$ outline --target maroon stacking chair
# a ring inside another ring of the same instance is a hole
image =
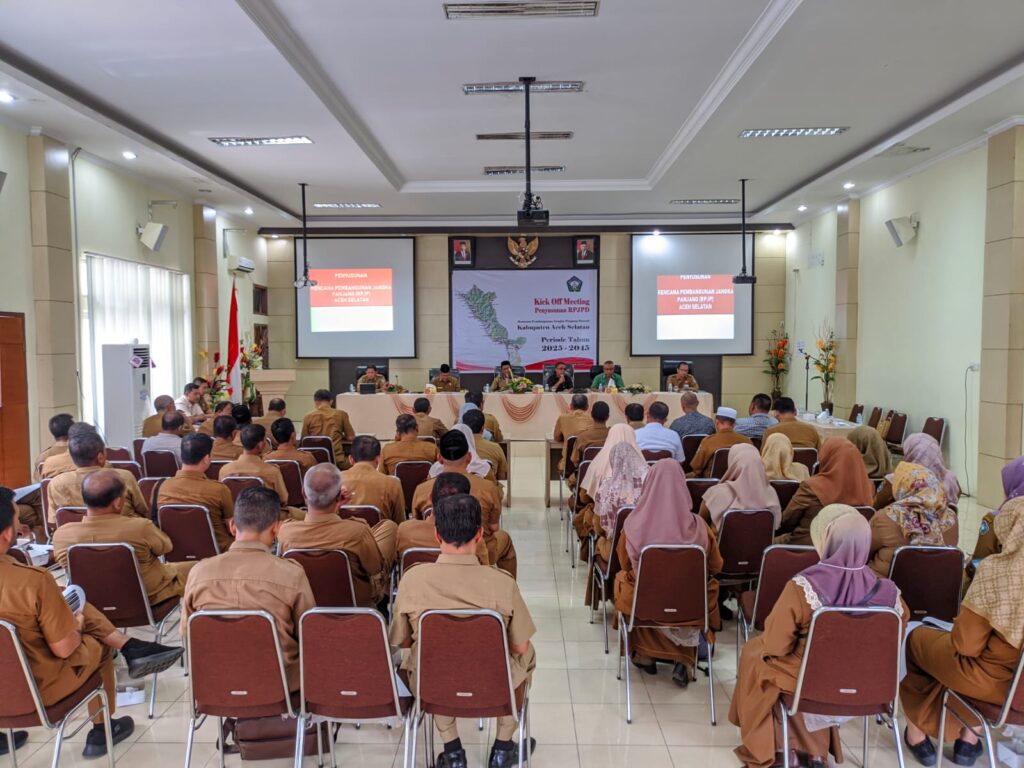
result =
[[[870,522],[876,512],[876,511],[873,507],[866,505],[857,505],[853,507],[864,517],[864,518]]]
[[[356,596],[348,553],[343,550],[313,549],[290,549],[283,553],[284,558],[294,560],[300,564],[305,572],[318,607],[343,608],[357,607]]]
[[[758,578],[761,569],[764,553],[773,544],[775,527],[774,516],[769,509],[729,509],[724,514],[719,524],[718,545],[723,561],[723,566],[717,577],[721,585],[726,586],[751,583]]]
[[[819,563],[819,556],[814,546],[790,545],[772,545],[765,550],[757,583],[756,590],[748,590],[740,594],[738,601],[737,632],[737,646],[739,646],[739,637],[741,628],[743,639],[747,639],[751,629],[763,632],[765,620],[770,613],[785,587],[792,578],[807,568]]]
[[[383,517],[379,508],[373,505],[341,505],[338,511],[338,515],[343,519],[358,518],[365,520],[371,528],[375,526],[381,521]]]
[[[25,565],[32,565],[29,557],[24,550],[19,546],[11,546],[7,553],[9,555],[20,564]]]
[[[396,567],[392,570],[389,599],[392,604],[397,594],[398,585],[405,572],[416,565],[436,562],[441,553],[440,548],[410,547],[400,553]],[[432,508],[428,508],[425,512],[429,510],[432,515]]]
[[[413,507],[413,498],[416,488],[428,479],[432,462],[426,461],[402,461],[395,464],[394,475],[401,482],[407,514],[411,515]]]
[[[693,434],[682,437],[682,446],[684,457],[683,464],[683,468],[685,472],[693,471],[690,462],[699,449],[700,445],[707,435],[700,435]]]
[[[305,500],[303,494],[303,481],[301,468],[297,460],[273,459],[265,463],[276,465],[282,474],[288,493],[287,505],[294,507],[305,507]]]
[[[599,591],[605,642],[605,654],[609,653],[608,610],[607,605],[608,595],[613,592],[615,577],[621,569],[621,564],[618,557],[617,548],[624,524],[629,515],[635,507],[631,505],[622,507],[618,510],[610,539],[611,551],[607,560],[595,551],[591,576],[591,590],[590,623],[594,624],[594,613]]]
[[[415,759],[418,726],[423,722],[429,755],[433,757],[433,715],[477,719],[512,715],[520,723],[518,744],[520,768],[524,763],[530,742],[529,706],[529,683],[525,680],[517,690],[513,688],[507,635],[504,620],[495,610],[428,610],[420,616],[417,634],[416,699],[412,714],[406,721],[406,767]]]
[[[69,721],[91,703],[98,700],[100,707],[97,713],[103,715],[106,743],[111,746],[113,742],[110,726],[110,709],[99,669],[86,679],[78,689],[63,699],[49,706],[44,704],[16,627],[5,620],[0,620],[0,678],[3,682],[3,695],[0,699],[0,730],[5,731],[12,766],[18,767],[14,746],[14,728],[43,727],[56,733],[52,763],[55,768],[59,765],[60,756],[65,737],[65,729]],[[72,737],[84,727],[93,725],[87,716],[68,737]],[[114,747],[107,750],[107,763],[114,768]]]
[[[572,474],[572,466],[571,459],[577,440],[577,436],[570,436],[565,439],[563,468],[559,475],[559,506],[560,514],[563,510],[564,502],[564,493],[567,480]]]
[[[618,611],[620,646],[617,677],[622,680],[622,670],[625,666],[626,694],[626,724],[632,721],[629,632],[636,628],[664,628],[692,626],[706,635],[709,631],[707,590],[708,576],[706,552],[697,544],[679,545],[647,545],[642,548],[637,568],[632,607],[628,616]],[[708,655],[708,673],[710,684],[710,719],[712,726],[716,724],[714,689],[713,650]]]
[[[769,480],[770,484],[777,494],[780,504],[780,509],[785,510],[787,506],[795,494],[799,487],[801,481],[795,480]]]
[[[574,529],[573,522],[575,516],[582,508],[580,497],[583,481],[592,463],[592,460],[583,460],[577,469],[576,474],[577,479],[574,493],[571,498],[572,502],[565,520],[566,552],[570,552],[570,544]],[[572,553],[570,558],[571,568],[576,569],[577,553]],[[592,553],[592,537],[590,537],[589,552]],[[592,555],[588,554],[588,563]]]
[[[547,457],[546,476],[548,480],[548,487],[545,489],[544,496],[549,507],[550,505],[550,482],[555,479],[560,479],[561,472],[558,465],[561,459],[561,454],[562,448],[559,444],[546,441],[547,453]],[[564,512],[561,503],[559,507],[560,513],[560,519]]]
[[[104,450],[108,463],[112,461],[133,461],[133,452],[127,448],[116,446],[106,446]]]
[[[921,431],[933,437],[941,446],[944,440],[944,436],[946,432],[947,424],[945,419],[940,417],[927,417]]]
[[[437,445],[437,441],[436,437],[432,435],[422,436],[418,436],[418,439],[427,442]]]
[[[142,451],[142,447],[146,438],[139,437],[132,440],[132,456],[136,462],[143,466]]]
[[[693,504],[692,511],[695,515],[699,514],[700,509],[703,497],[707,490],[717,485],[719,481],[713,478],[687,478],[686,482]]]
[[[167,478],[157,477],[141,477],[138,481],[140,492],[147,503],[151,511],[156,509],[156,500],[155,495],[158,491],[159,487]]]
[[[48,492],[48,488],[53,478],[43,478],[40,482],[40,497],[45,527],[48,541],[49,541],[56,526],[50,519]]]
[[[811,474],[815,474],[815,468],[818,463],[818,450],[812,447],[795,447],[793,451],[793,462],[802,464],[807,467]]]
[[[858,607],[827,606],[816,609],[813,613],[794,693],[781,695],[779,704],[783,737],[782,754],[790,755],[789,719],[799,714],[813,714],[833,716],[864,717],[862,766],[868,765],[869,719],[890,715],[899,764],[904,765],[902,735],[898,722],[898,690],[903,628],[900,614],[894,607]]]
[[[133,460],[112,460],[108,458],[107,463],[107,467],[126,470],[132,473],[136,481],[140,480],[143,476],[141,465]]]
[[[951,623],[959,614],[965,563],[963,554],[957,546],[929,546],[909,545],[897,548],[892,559],[889,577],[898,586],[914,620],[920,620],[927,616]]]
[[[650,465],[659,460],[668,458],[672,458],[672,452],[667,450],[642,450],[641,452],[645,461]]]
[[[881,420],[882,414],[882,409],[879,407],[874,407],[871,412],[866,425],[873,428],[877,427]]]
[[[763,436],[751,436],[749,439],[756,449],[760,452],[763,444]]]
[[[86,515],[87,511],[87,507],[83,506],[64,506],[58,508],[55,512],[55,519],[57,528],[67,524],[79,523]]]
[[[852,423],[856,423],[858,416],[862,415],[864,411],[864,404],[854,404],[851,409],[850,414],[848,420]]]
[[[185,768],[189,768],[196,730],[206,716],[216,717],[218,724],[217,734],[223,734],[224,718],[263,718],[287,716],[296,720],[296,742],[301,738],[303,723],[293,705],[275,620],[268,612],[261,610],[202,610],[189,615],[186,627],[188,653],[190,720],[186,745]],[[220,766],[224,766],[224,738],[219,738]]]
[[[591,445],[584,449],[581,460],[594,460],[603,448],[603,445]]]
[[[151,450],[143,452],[142,457],[142,466],[144,470],[145,476],[160,477],[173,477],[180,467],[178,459],[173,452],[166,450]]]
[[[908,419],[907,414],[900,412],[895,412],[892,417],[885,438],[887,444],[891,451],[898,454],[902,454],[902,444],[906,434]]]
[[[208,478],[214,480],[219,480],[220,469],[230,462],[226,460],[212,460],[205,473]]]
[[[299,450],[310,453],[316,459],[317,463],[326,463],[333,464],[333,450],[328,450],[321,447],[310,447],[300,447]]]
[[[261,478],[256,477],[236,476],[224,478],[220,482],[229,488],[234,502],[237,502],[238,495],[247,488],[256,487],[263,487],[264,484]]]
[[[159,507],[157,511],[157,524],[172,541],[173,549],[163,557],[168,562],[188,562],[197,561],[220,554],[208,509],[203,505],[167,504]]]
[[[102,613],[117,628],[147,627],[153,630],[154,642],[160,643],[165,633],[167,619],[180,605],[180,598],[174,597],[153,605],[150,601],[142,579],[134,549],[127,543],[75,544],[69,547],[67,554],[67,579],[69,584],[76,584],[82,588],[88,601]],[[153,675],[150,692],[148,715],[151,720],[154,716],[158,673]]]
[[[327,450],[330,456],[329,463],[335,463],[334,445],[332,439],[328,436],[316,435],[314,436],[306,436],[302,437],[299,444],[300,448],[319,448]]]

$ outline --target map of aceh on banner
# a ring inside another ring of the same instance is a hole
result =
[[[541,371],[544,365],[561,361],[574,365],[577,370],[589,369],[595,362],[597,354],[598,274],[597,270],[455,270],[451,276],[452,345],[453,363],[461,372],[490,372],[504,359],[532,371]]]

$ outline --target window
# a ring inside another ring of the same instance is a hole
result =
[[[253,314],[268,315],[268,292],[267,287],[253,284]]]
[[[269,329],[267,324],[254,324],[254,331],[253,335],[254,343],[259,346],[262,352],[262,367],[266,369],[271,368],[270,360],[269,339]]]
[[[150,398],[166,393],[176,398],[192,376],[192,341],[190,280],[188,274],[86,252],[80,263],[80,292],[83,420],[99,425],[104,424],[102,346],[106,344],[134,343],[149,344],[151,364]]]

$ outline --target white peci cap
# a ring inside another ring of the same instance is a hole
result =
[[[735,409],[723,406],[719,406],[716,412],[716,416],[733,420],[736,420],[737,416],[737,412]]]

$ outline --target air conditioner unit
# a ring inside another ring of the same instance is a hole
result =
[[[246,257],[229,254],[228,264],[228,268],[230,272],[250,273],[254,271],[256,266],[254,261]]]
[[[131,344],[106,344],[102,346],[102,373],[97,385],[102,393],[103,408],[102,419],[104,437],[107,445],[130,448],[134,438],[141,436],[143,422],[152,410],[150,350],[149,345]]]

